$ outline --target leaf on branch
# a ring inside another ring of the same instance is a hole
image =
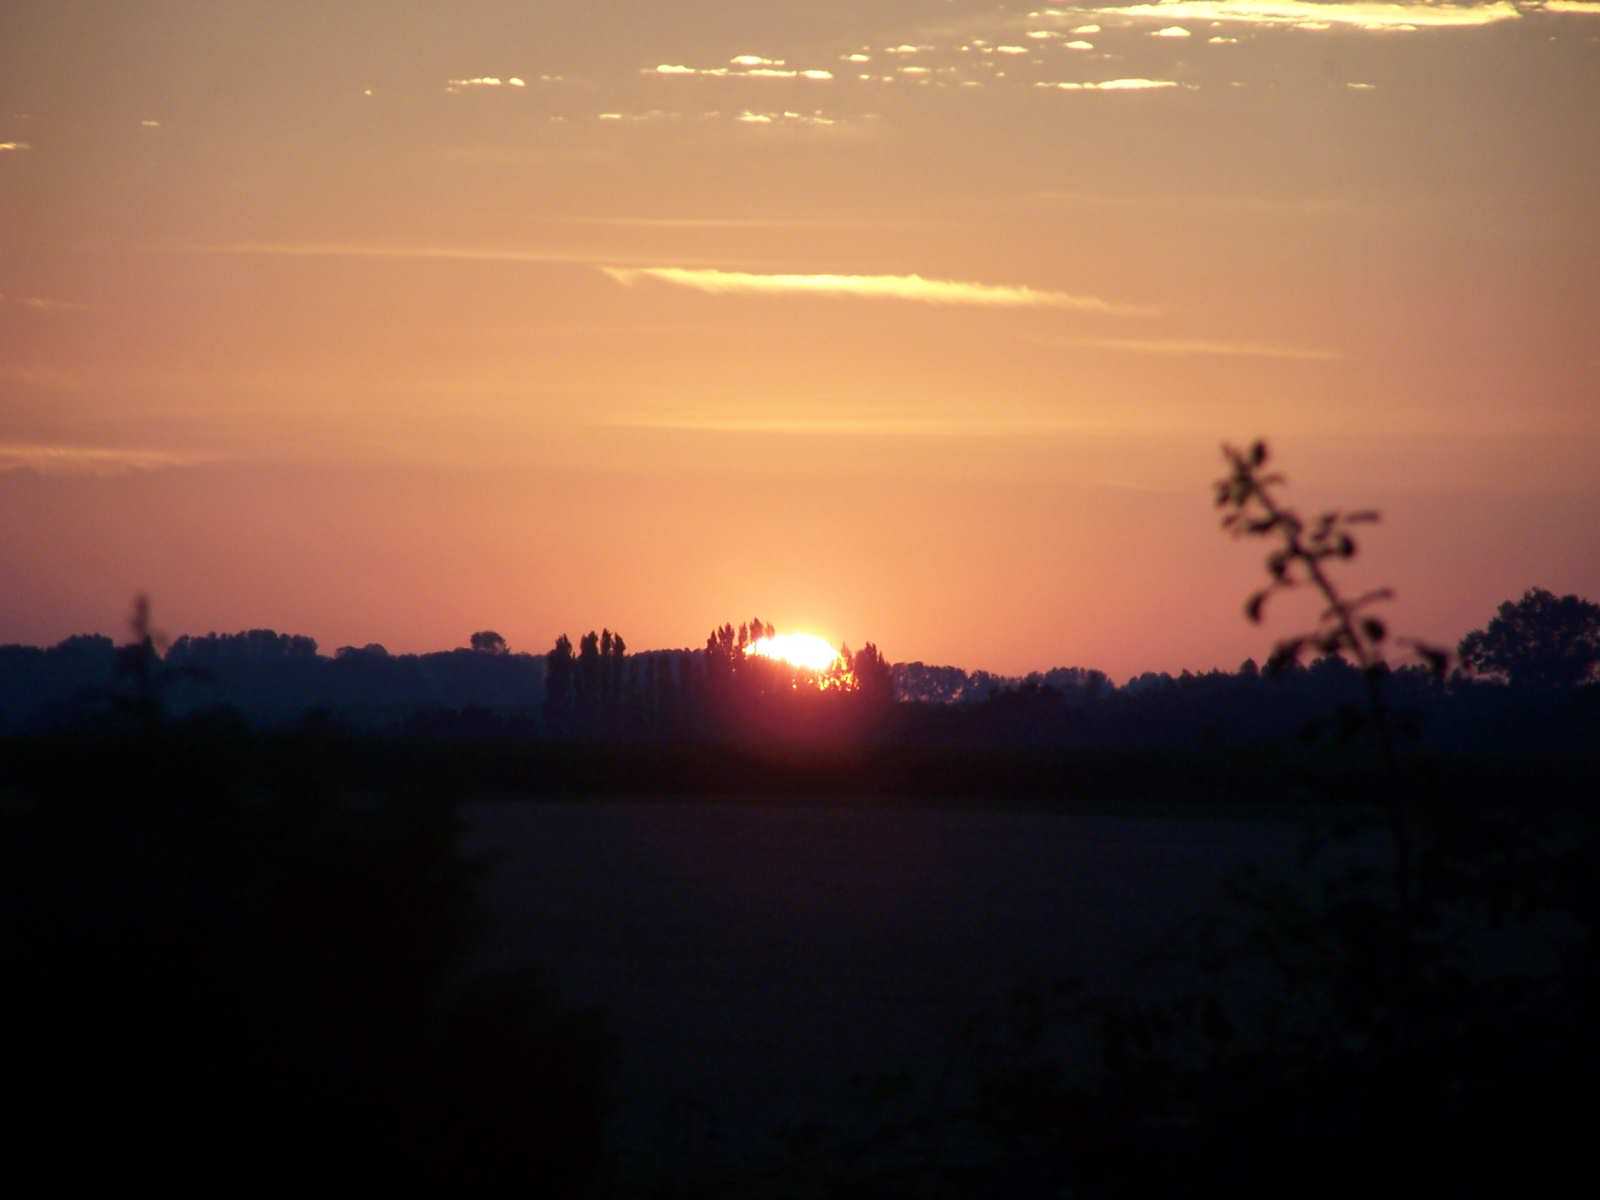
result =
[[[1258,467],[1264,464],[1268,457],[1268,451],[1265,441],[1257,440],[1251,447],[1250,457],[1251,465]]]
[[[1385,639],[1387,632],[1386,627],[1383,622],[1374,618],[1367,618],[1362,623],[1362,630],[1369,639],[1375,643],[1380,643]]]
[[[1270,589],[1263,589],[1250,596],[1245,606],[1245,611],[1248,619],[1253,623],[1259,624],[1262,618],[1262,611],[1265,603],[1270,593]]]

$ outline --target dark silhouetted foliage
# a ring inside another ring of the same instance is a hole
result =
[[[1543,588],[1530,588],[1517,602],[1504,601],[1486,628],[1465,635],[1458,650],[1463,667],[1478,674],[1504,678],[1513,686],[1553,690],[1573,687],[1592,680],[1600,663],[1600,606],[1574,595],[1558,597]]]
[[[469,645],[474,652],[493,655],[504,655],[509,654],[509,648],[504,637],[497,632],[488,630],[475,632],[470,636]]]

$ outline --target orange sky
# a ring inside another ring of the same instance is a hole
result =
[[[637,648],[699,644],[713,623],[753,615],[907,658],[1010,671],[1083,664],[1113,673],[1234,665],[1288,626],[1246,627],[1239,606],[1260,576],[1259,551],[1217,533],[1208,494],[1222,440],[1271,439],[1302,503],[1383,508],[1351,579],[1396,585],[1395,627],[1450,643],[1531,584],[1600,598],[1600,233],[1600,4],[1362,5],[1278,0],[1041,8],[933,0],[535,4],[490,0],[436,6],[177,0],[135,5],[64,1],[9,4],[0,20],[0,641],[48,642],[82,629],[119,633],[132,592],[148,588],[170,633],[262,626],[399,650],[450,647],[491,626],[521,650],[607,623]]]

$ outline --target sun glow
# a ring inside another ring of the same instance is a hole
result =
[[[782,661],[798,668],[819,673],[825,672],[842,663],[841,653],[818,635],[803,633],[784,633],[758,638],[746,647],[746,653]]]

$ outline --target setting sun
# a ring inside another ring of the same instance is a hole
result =
[[[826,672],[841,661],[841,654],[820,636],[804,633],[785,633],[758,638],[746,648],[746,653],[779,660],[798,668],[816,672]]]

